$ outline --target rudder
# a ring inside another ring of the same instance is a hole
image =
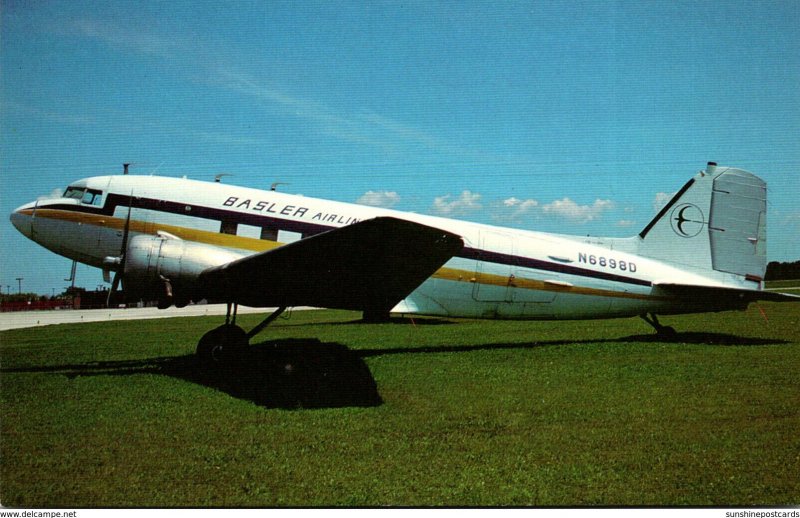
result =
[[[751,280],[763,280],[766,268],[766,183],[758,177],[748,172],[737,169],[729,169],[714,179],[709,226],[711,243],[712,265],[715,270],[755,278]]]

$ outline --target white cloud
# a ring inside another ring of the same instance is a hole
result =
[[[544,204],[534,199],[522,200],[514,196],[492,204],[493,218],[497,221],[520,223],[527,218],[539,218],[547,216],[564,220],[572,224],[584,224],[598,219],[605,213],[615,207],[615,203],[607,199],[596,199],[592,204],[581,205],[567,197]],[[629,226],[636,223],[630,220],[622,220],[616,224],[622,226]]]
[[[538,207],[539,203],[537,200],[529,199],[523,201],[516,205],[517,213],[522,214],[529,212],[535,208]]]
[[[316,100],[296,95],[278,82],[270,80],[266,76],[251,73],[226,55],[225,49],[205,47],[192,40],[178,38],[173,35],[165,36],[144,28],[134,30],[111,19],[82,18],[67,24],[66,32],[99,41],[112,48],[129,50],[139,54],[161,59],[172,73],[194,82],[209,84],[250,98],[264,106],[272,108],[278,107],[287,115],[313,123],[315,130],[342,140],[375,147],[387,152],[398,152],[399,147],[411,145],[421,146],[438,151],[463,154],[469,152],[422,130],[385,116],[367,112],[346,112]],[[252,68],[268,69],[269,62],[263,66]]]
[[[521,200],[515,197],[511,197],[502,201],[502,206],[497,212],[495,218],[504,221],[519,221],[522,217],[533,213],[539,206],[539,202],[533,199]]]
[[[110,20],[104,20],[85,18],[81,18],[67,23],[67,31],[71,30],[89,38],[101,41],[113,47],[122,48],[132,48],[140,53],[167,57],[171,57],[177,52],[181,51],[182,47],[172,38],[163,37],[138,27],[133,31],[128,27],[123,27]]]
[[[358,199],[356,203],[369,206],[389,208],[394,206],[400,201],[400,197],[395,191],[368,191]]]
[[[562,199],[554,201],[541,207],[542,211],[546,214],[553,215],[564,218],[576,223],[586,223],[594,220],[600,217],[604,211],[613,208],[614,204],[611,200],[606,200],[596,199],[592,205],[580,205],[566,197]]]
[[[267,56],[260,61],[253,61],[252,56],[242,62],[239,49],[205,43],[188,30],[186,35],[154,29],[149,26],[135,25],[129,19],[121,20],[111,17],[84,17],[61,24],[56,30],[69,35],[76,35],[102,43],[110,48],[126,50],[156,60],[172,75],[182,79],[223,89],[249,98],[267,109],[277,109],[285,116],[309,122],[314,131],[344,141],[375,148],[387,154],[405,157],[407,152],[421,148],[440,153],[457,155],[462,160],[492,164],[501,162],[532,161],[526,157],[500,155],[460,145],[435,131],[365,109],[347,110],[300,94],[292,85],[275,78],[270,70],[283,66]],[[263,146],[263,142],[250,143],[238,138],[234,143]],[[224,138],[211,135],[206,136],[218,140]]]
[[[37,200],[41,201],[51,199],[57,198],[61,198],[64,192],[64,188],[56,188],[51,191],[51,193],[44,195],[38,197]]]
[[[465,189],[458,198],[451,200],[451,195],[447,195],[435,198],[433,205],[433,212],[440,215],[447,216],[454,216],[463,215],[483,208],[480,202],[481,195]]]
[[[538,201],[533,199],[521,200],[515,197],[511,197],[503,201],[503,205],[507,207],[515,208],[524,211],[528,211],[535,207],[539,205]]]
[[[658,213],[672,198],[676,194],[674,193],[657,192],[655,196],[653,203],[653,207],[654,213]]]
[[[616,224],[616,226],[621,227],[629,227],[634,226],[636,222],[632,220],[626,220],[622,219],[624,220],[619,220]]]

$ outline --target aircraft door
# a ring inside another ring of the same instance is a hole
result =
[[[513,272],[516,267],[515,250],[515,240],[513,236],[505,233],[490,231],[481,231],[477,256],[475,283],[473,289],[473,297],[476,301],[485,302],[513,302]]]
[[[523,307],[522,312],[527,315],[534,316],[545,314],[551,310],[540,307],[549,304],[555,300],[557,292],[550,289],[541,289],[544,281],[562,282],[560,274],[552,271],[544,271],[536,268],[528,261],[521,259],[519,264],[513,271],[517,289],[513,290],[513,302]],[[518,256],[528,258],[542,258],[547,255],[548,245],[544,245],[541,238],[534,239],[522,237],[516,244]]]
[[[92,240],[95,250],[93,254],[102,260],[106,256],[119,254],[119,247],[118,240],[115,235],[117,232],[111,222],[111,215],[103,213],[95,218],[95,223],[91,235],[87,234],[87,238]],[[103,189],[95,189],[87,190],[82,203],[98,208],[104,207],[107,201],[111,178],[108,183],[102,186],[96,186]]]

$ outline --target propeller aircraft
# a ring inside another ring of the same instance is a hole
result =
[[[627,238],[579,237],[508,228],[352,204],[210,182],[155,176],[117,175],[87,178],[71,183],[61,197],[30,202],[12,212],[11,221],[22,234],[57,254],[102,269],[112,284],[108,303],[115,303],[121,286],[125,301],[156,301],[163,308],[203,301],[228,304],[225,324],[203,335],[196,350],[201,358],[212,362],[224,350],[242,347],[289,306],[309,306],[363,311],[365,321],[387,321],[391,312],[482,319],[589,319],[640,316],[664,336],[675,332],[659,323],[657,315],[743,310],[754,300],[799,301],[798,297],[763,290],[766,265],[766,182],[750,172],[711,163],[689,180],[637,235]],[[236,311],[239,305],[277,309],[248,333],[236,325]]]

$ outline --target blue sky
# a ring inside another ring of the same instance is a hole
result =
[[[9,1],[3,2],[0,52],[2,61],[0,179],[0,285],[17,287],[16,277],[24,277],[23,289],[45,293],[62,290],[71,264],[18,235],[6,217],[16,206],[65,186],[75,178],[120,172],[122,162],[133,162],[133,172],[210,179],[217,173],[230,173],[226,183],[266,188],[275,181],[286,182],[283,191],[523,228],[579,234],[633,235],[651,219],[657,203],[710,161],[751,170],[769,183],[769,260],[800,260],[800,3],[736,1],[340,2],[171,2]],[[101,283],[99,271],[81,267],[77,283],[92,288]]]

